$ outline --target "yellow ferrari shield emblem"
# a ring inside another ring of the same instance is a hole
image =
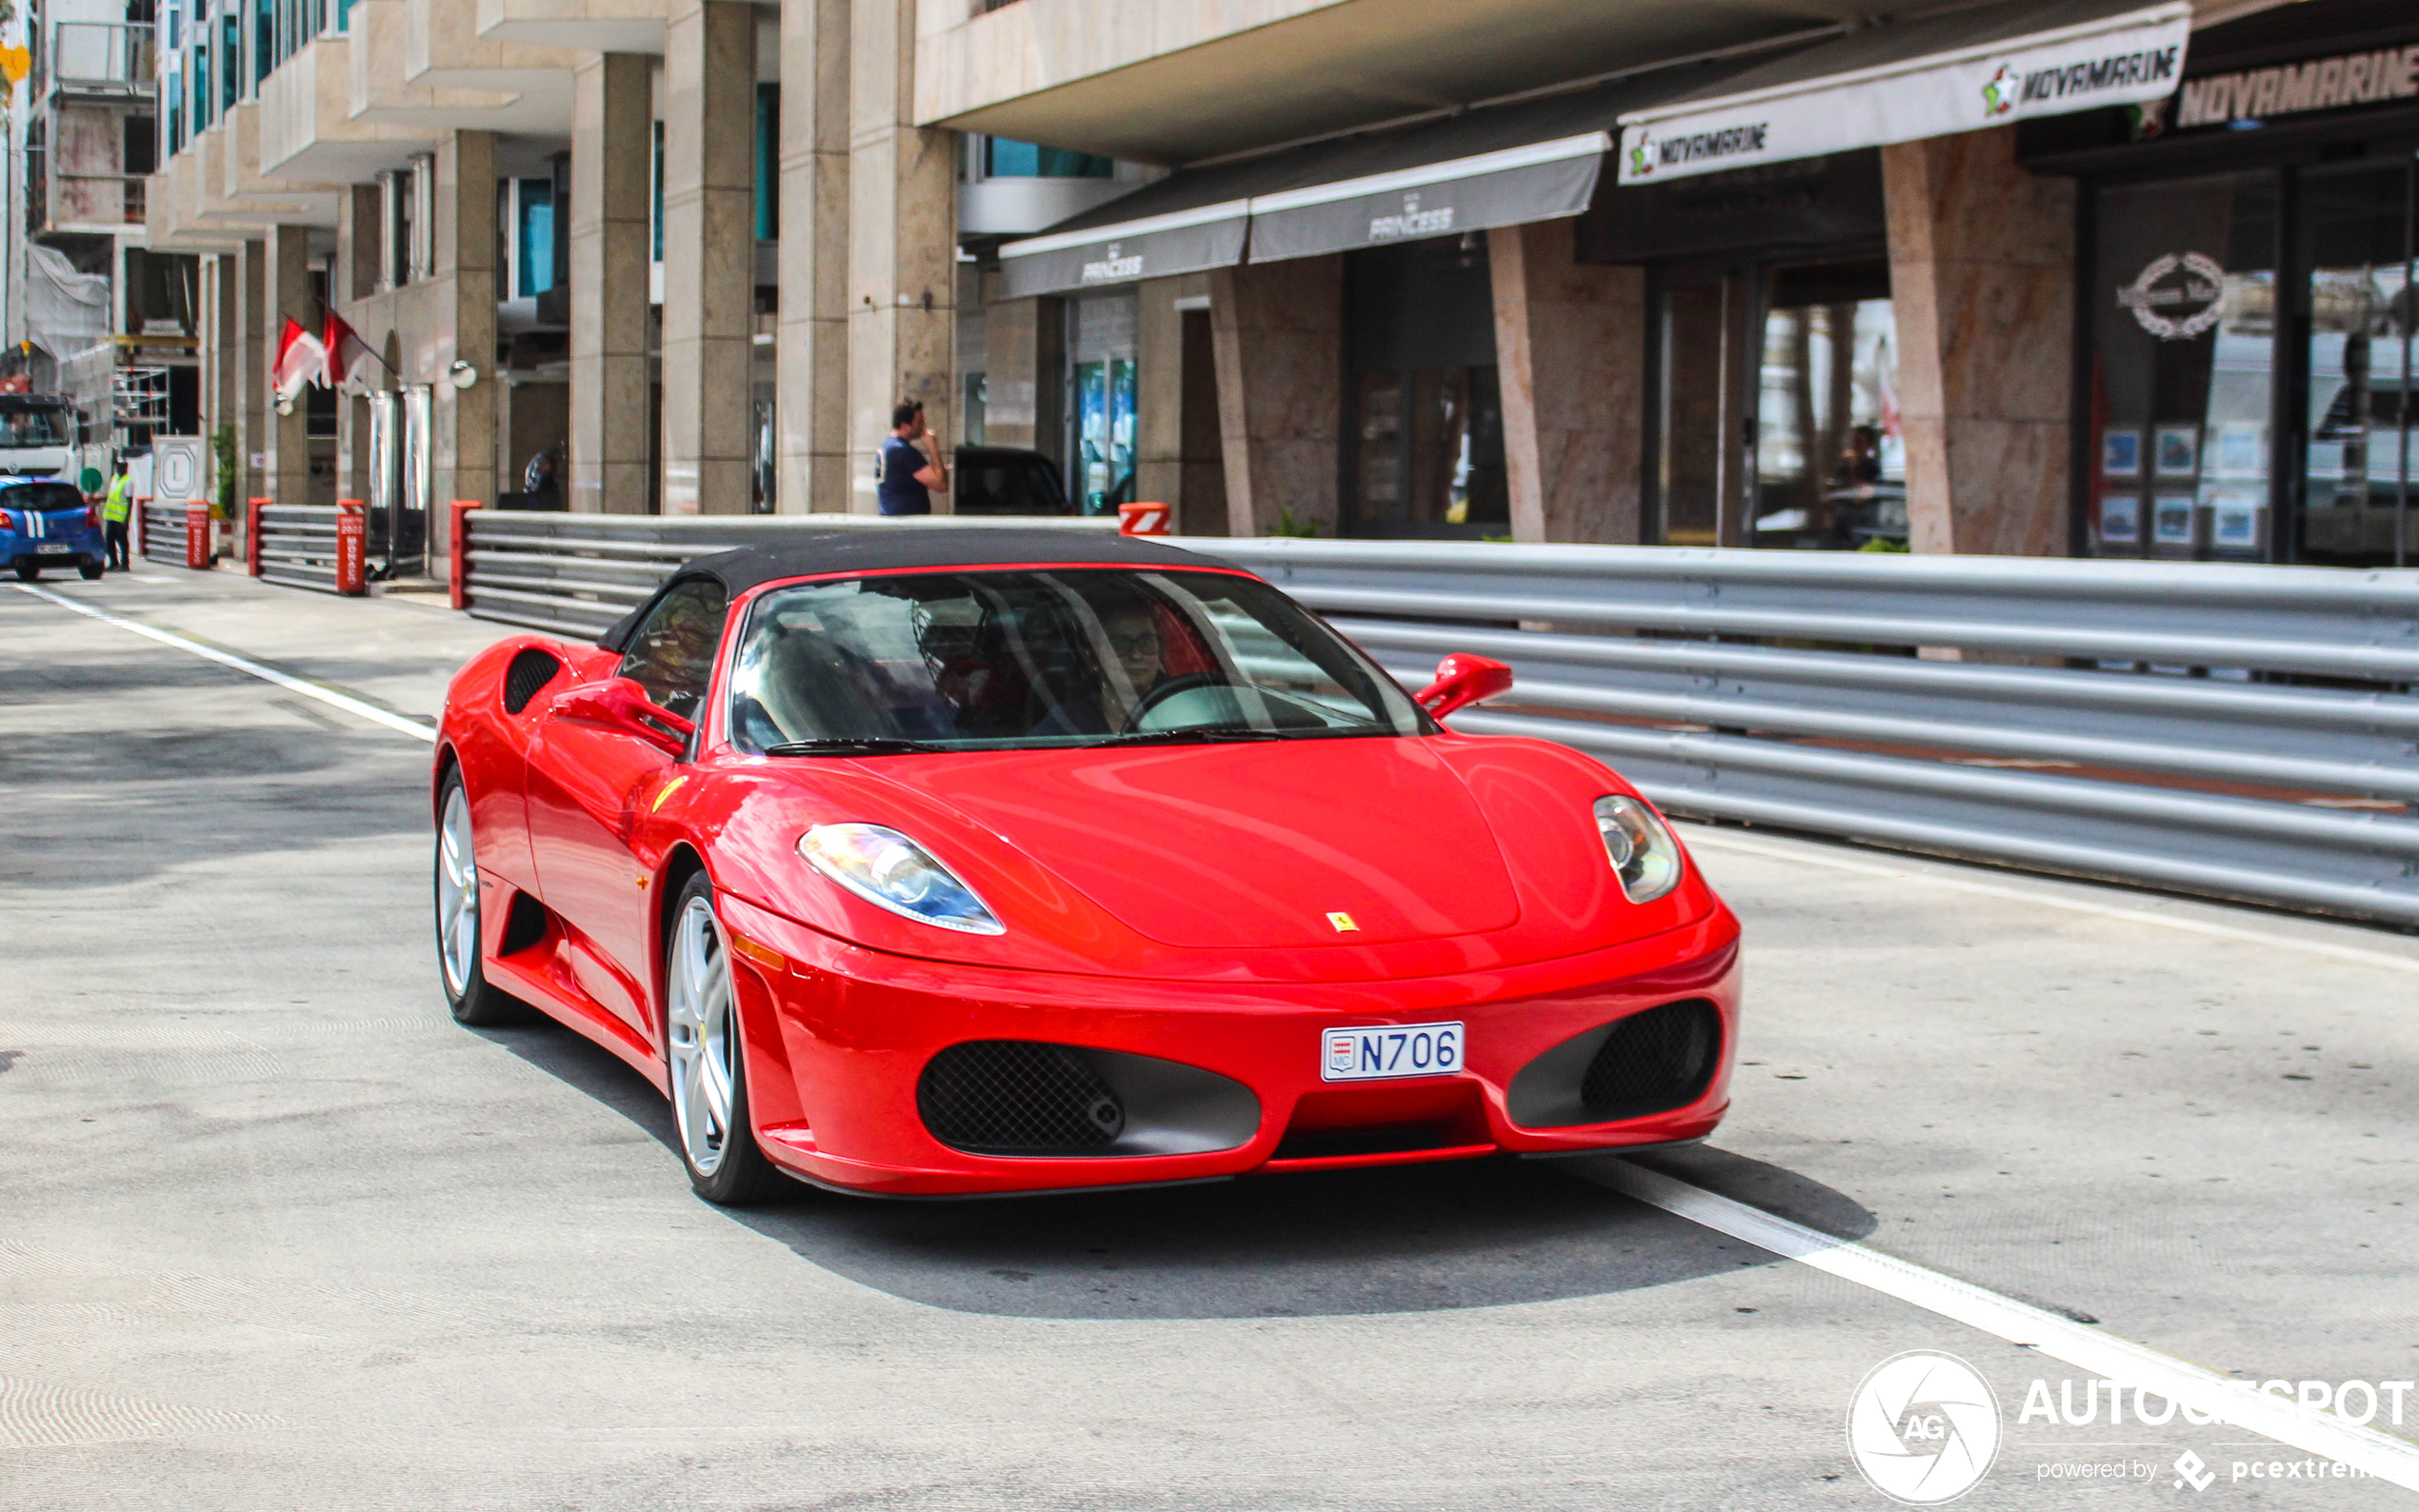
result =
[[[1335,911],[1327,913],[1326,919],[1337,932],[1358,932],[1359,926],[1349,912]]]

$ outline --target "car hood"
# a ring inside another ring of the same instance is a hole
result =
[[[1012,782],[988,761],[886,765],[884,774],[1000,836],[1129,928],[1170,946],[1222,949],[1389,943],[1494,932],[1518,922],[1520,904],[1486,816],[1459,774],[1424,741],[1375,738],[1074,750],[1030,755],[1015,764]]]

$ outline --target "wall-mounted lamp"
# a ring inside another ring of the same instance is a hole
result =
[[[449,368],[448,377],[452,386],[458,389],[466,390],[473,387],[479,380],[479,370],[467,360],[455,359]]]

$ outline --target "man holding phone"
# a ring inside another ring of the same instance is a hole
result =
[[[949,473],[936,440],[927,427],[923,405],[914,399],[903,399],[893,409],[893,428],[878,452],[877,496],[879,510],[882,515],[923,515],[931,513],[930,492],[949,490]]]

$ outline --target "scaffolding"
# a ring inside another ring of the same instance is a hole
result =
[[[154,366],[121,366],[111,368],[111,428],[120,433],[130,428],[144,428],[153,433],[167,430],[171,422],[170,368]]]

